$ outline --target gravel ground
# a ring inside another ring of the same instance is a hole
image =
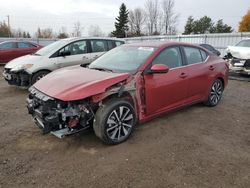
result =
[[[206,107],[200,104],[191,106],[179,111],[167,114],[147,123],[138,126],[129,140],[122,144],[114,146],[106,146],[97,139],[92,130],[62,139],[57,138],[51,135],[42,135],[40,131],[34,124],[25,107],[25,100],[27,96],[26,90],[9,86],[1,77],[0,79],[0,179],[0,187],[104,187],[211,187],[246,187],[250,187],[250,83],[231,80],[219,105],[213,108]]]

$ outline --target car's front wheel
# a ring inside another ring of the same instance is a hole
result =
[[[98,137],[104,142],[107,144],[118,144],[128,139],[132,132],[136,123],[136,116],[134,108],[128,101],[121,99],[112,99],[99,108],[96,113],[95,118],[93,125],[94,131],[97,137]]]
[[[31,85],[32,85],[45,76],[49,73],[51,72],[44,70],[46,71],[40,71],[34,74],[31,80]]]
[[[204,103],[208,106],[216,106],[220,101],[221,100],[224,88],[222,81],[220,79],[216,79],[213,83],[211,87],[210,92],[208,98],[208,100]]]

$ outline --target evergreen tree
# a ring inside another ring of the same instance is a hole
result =
[[[26,32],[24,31],[22,35],[23,38],[27,38]]]
[[[112,35],[119,38],[123,38],[126,37],[126,32],[127,32],[129,27],[128,26],[128,17],[129,11],[127,9],[125,4],[123,2],[120,7],[119,15],[116,19],[115,26],[115,31],[112,32]]]
[[[192,16],[189,16],[185,26],[185,30],[183,34],[191,34],[193,32],[194,26],[194,20]]]
[[[224,24],[222,19],[221,19],[219,20],[218,20],[216,24],[214,29],[214,33],[231,33],[233,31],[232,27],[226,24]]]
[[[27,38],[31,38],[30,34],[31,33],[27,32]]]

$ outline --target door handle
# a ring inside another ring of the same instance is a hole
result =
[[[211,65],[210,67],[209,65],[209,70],[214,70],[215,68],[215,67]]]
[[[88,59],[88,57],[87,56],[83,56],[82,59]]]
[[[188,75],[185,73],[181,73],[179,77],[182,78],[186,78]]]

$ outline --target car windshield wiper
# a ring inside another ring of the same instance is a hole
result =
[[[113,70],[107,68],[101,67],[92,67],[94,68],[89,68],[92,69],[99,70],[100,71],[113,72]]]
[[[38,56],[42,56],[40,54],[35,53],[32,55]]]

